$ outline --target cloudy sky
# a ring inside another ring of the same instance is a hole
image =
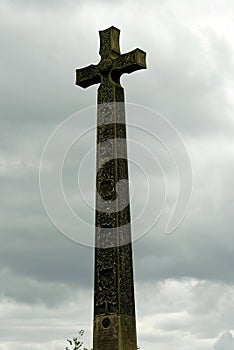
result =
[[[233,217],[234,129],[233,103],[234,71],[233,65],[234,9],[233,0],[150,0],[146,1],[66,0],[0,0],[0,30],[1,50],[0,61],[1,137],[2,145],[0,153],[1,192],[0,297],[0,350],[56,350],[65,348],[67,339],[80,329],[85,329],[85,344],[91,345],[92,316],[93,249],[73,242],[58,231],[48,217],[42,203],[39,186],[39,164],[44,147],[53,130],[69,116],[96,103],[97,85],[84,90],[74,85],[74,69],[99,61],[99,42],[98,31],[113,25],[121,30],[121,49],[123,53],[138,47],[146,51],[148,69],[122,77],[127,102],[140,105],[160,113],[173,125],[184,141],[193,168],[193,195],[186,217],[176,231],[169,235],[165,234],[165,226],[175,201],[178,188],[176,168],[160,143],[145,132],[129,127],[128,134],[132,142],[129,146],[129,157],[137,161],[134,152],[134,141],[147,146],[161,165],[154,171],[153,165],[144,170],[153,187],[149,192],[155,196],[146,211],[144,207],[146,184],[144,178],[132,161],[130,168],[133,218],[141,213],[141,224],[148,223],[163,200],[159,167],[163,168],[167,182],[167,195],[165,209],[158,223],[146,234],[134,241],[135,287],[138,336],[138,345],[145,350],[164,349],[209,350],[225,330],[234,331],[234,272]],[[72,148],[64,173],[64,180],[68,197],[78,213],[89,222],[83,233],[93,235],[93,213],[81,197],[77,187],[77,172],[82,161],[95,144],[95,132],[91,132]],[[93,161],[85,161],[81,183],[88,202],[93,200],[95,171]],[[94,119],[92,114],[80,117],[80,125],[84,128]],[[138,151],[138,165],[142,165],[143,154]],[[147,116],[142,115],[142,121],[147,124]]]

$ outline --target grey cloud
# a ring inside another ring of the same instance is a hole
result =
[[[169,119],[182,134],[191,136],[210,135],[215,133],[218,135],[230,135],[233,129],[233,125],[231,119],[231,102],[228,97],[226,90],[227,86],[227,72],[233,76],[233,69],[230,60],[231,52],[224,39],[216,36],[214,32],[203,32],[200,34],[205,36],[208,43],[206,48],[202,44],[198,35],[187,29],[176,25],[176,29],[170,23],[171,29],[169,39],[171,44],[163,43],[163,34],[161,40],[160,35],[145,35],[146,47],[148,47],[148,71],[141,73],[140,81],[145,90],[144,99],[142,97],[142,89],[136,85],[132,87],[129,76],[123,79],[128,92],[129,99],[146,103],[146,106],[152,107],[160,111],[165,117]],[[175,34],[172,29],[176,30],[176,41],[172,38]],[[152,49],[152,42],[155,42]],[[157,50],[153,49],[157,46]]]
[[[137,294],[137,308],[140,322],[146,318],[144,334],[140,336],[140,347],[150,350],[154,348],[156,339],[161,347],[171,346],[169,339],[173,339],[173,345],[179,349],[186,338],[183,332],[186,325],[182,315],[177,329],[173,315],[160,321],[160,312],[170,314],[170,308],[179,314],[183,308],[191,313],[187,329],[190,333],[191,349],[200,350],[206,348],[205,337],[217,338],[221,327],[229,328],[233,324],[232,299],[228,298],[233,282],[233,212],[232,178],[233,168],[232,154],[233,138],[232,106],[227,94],[227,84],[233,80],[232,51],[230,43],[210,29],[200,28],[199,35],[191,30],[192,26],[183,20],[184,27],[175,15],[170,1],[151,2],[150,7],[132,1],[115,5],[119,10],[110,12],[108,21],[123,29],[121,36],[122,53],[138,46],[147,51],[148,70],[122,77],[127,102],[135,102],[157,109],[173,123],[184,139],[190,152],[194,171],[194,195],[188,215],[177,231],[171,236],[164,236],[165,215],[157,227],[134,244],[135,258],[135,273],[138,292],[145,283],[147,288],[142,288],[142,297]],[[27,310],[20,311],[23,304],[32,309],[29,319],[41,312],[47,323],[58,315],[49,313],[48,309],[66,309],[66,301],[73,303],[76,299],[76,291],[87,293],[92,290],[93,272],[93,251],[73,243],[60,234],[50,222],[41,203],[38,182],[38,168],[43,147],[54,128],[68,116],[80,109],[96,103],[96,86],[83,91],[74,85],[75,69],[98,61],[98,30],[106,27],[107,21],[104,10],[108,10],[110,5],[103,1],[99,13],[93,13],[92,2],[82,2],[82,16],[79,7],[74,1],[45,2],[31,1],[30,6],[23,1],[5,1],[1,6],[1,79],[0,83],[2,112],[1,189],[2,210],[0,259],[1,271],[1,290],[11,301],[7,307],[11,310],[12,304],[16,305],[16,317],[23,319]],[[207,281],[197,285],[187,304],[177,298],[177,304],[168,301],[167,292],[160,294],[160,287],[152,294],[153,286],[156,281],[163,283],[168,278],[177,279],[180,284],[184,277]],[[132,130],[128,134],[147,145],[159,158],[169,180],[169,198],[166,204],[166,214],[170,212],[175,195],[176,173],[164,150],[152,141]],[[38,334],[38,323],[28,337],[21,331],[19,337],[21,344],[9,344],[11,324],[6,322],[1,334],[4,343],[0,347],[13,350],[33,339],[36,333],[38,345],[44,333],[47,341],[59,338],[60,328],[53,328],[52,320],[49,332],[41,329],[40,340]],[[68,161],[64,180],[69,198],[74,200],[75,176],[80,160],[92,143],[85,139],[83,144],[75,146],[71,157]],[[78,304],[75,315],[61,311],[60,318],[68,324],[62,334],[65,339],[67,331],[76,320],[88,322],[85,310]],[[135,183],[138,196],[136,201],[132,203],[133,211],[138,212],[142,202],[142,179],[137,177]],[[153,207],[143,214],[145,222],[156,212]],[[141,21],[135,22],[134,14],[141,8]],[[81,206],[78,194],[73,203],[76,210]],[[84,27],[85,15],[89,14],[92,23]],[[90,181],[94,182],[94,174],[84,182],[90,191]],[[199,13],[210,2],[205,0],[198,8]],[[150,172],[149,176],[155,176],[155,186],[159,186],[158,175]],[[89,303],[91,315],[91,295],[88,299],[83,299],[84,306]],[[211,303],[206,296],[206,291],[215,305],[213,314]],[[144,307],[145,295],[149,295],[149,306]],[[81,118],[79,127],[85,127],[86,120]],[[155,316],[160,329],[155,331]],[[53,349],[57,349],[56,345],[45,343]],[[82,215],[90,216],[83,207]],[[205,39],[206,47],[202,42],[201,38]],[[30,329],[28,322],[24,329]],[[155,198],[156,208],[159,198]],[[37,348],[43,349],[41,342]]]
[[[43,304],[49,307],[54,307],[72,298],[74,291],[68,287],[64,284],[60,284],[57,282],[41,282],[37,279],[33,279],[32,277],[27,277],[23,276],[19,273],[15,275],[9,270],[5,269],[0,271],[0,275],[1,295],[4,295],[12,301],[15,301],[19,303],[34,304]],[[38,277],[34,275],[36,278]]]
[[[229,301],[233,299],[233,286],[228,286],[224,284],[186,279],[180,281],[172,279],[161,282],[156,282],[150,285],[146,282],[141,285],[137,285],[138,299],[141,302],[138,304],[139,326],[139,335],[140,339],[153,344],[163,344],[163,348],[170,349],[171,343],[167,340],[172,338],[173,345],[176,349],[182,347],[194,349],[205,348],[211,348],[217,338],[223,329],[232,327],[233,321],[232,311],[230,314],[230,305]],[[149,331],[148,324],[150,324],[151,331]],[[154,297],[150,298],[153,293]]]

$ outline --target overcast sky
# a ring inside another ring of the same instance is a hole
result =
[[[179,228],[170,235],[165,235],[165,225],[170,215],[178,188],[176,169],[161,144],[146,133],[129,128],[129,158],[134,157],[134,140],[147,147],[159,161],[166,177],[168,193],[164,213],[156,226],[134,242],[134,259],[138,344],[144,350],[164,349],[211,350],[216,341],[226,329],[234,333],[234,247],[233,243],[234,171],[234,125],[233,104],[234,70],[233,65],[234,5],[232,0],[153,0],[143,1],[41,0],[0,0],[0,32],[1,50],[0,59],[1,139],[0,164],[1,186],[0,303],[0,350],[54,350],[65,349],[67,338],[71,337],[81,328],[85,329],[85,342],[88,347],[91,343],[92,321],[93,249],[73,242],[58,231],[48,217],[42,203],[39,187],[39,164],[44,147],[53,130],[68,117],[84,108],[94,105],[96,101],[97,85],[84,90],[74,85],[75,69],[99,61],[99,42],[98,31],[113,25],[121,30],[120,44],[122,53],[138,47],[147,52],[147,70],[123,76],[121,82],[125,89],[126,102],[140,105],[161,113],[176,129],[183,139],[190,157],[193,171],[193,196],[186,216]],[[94,215],[81,196],[76,185],[78,169],[81,161],[95,145],[95,131],[74,146],[66,165],[64,178],[67,194],[75,209],[88,220],[87,235],[92,235]],[[145,178],[130,164],[133,219],[141,211],[141,224],[149,222],[162,201],[161,175],[153,170],[153,166],[145,169],[146,175],[154,185],[154,200],[148,209],[143,211],[146,188]],[[91,156],[81,182],[88,199],[92,201],[94,192],[94,157]],[[85,114],[79,124],[84,128],[90,124]],[[138,153],[140,166],[144,154]]]

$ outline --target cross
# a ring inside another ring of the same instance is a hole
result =
[[[138,48],[127,53],[120,55],[119,42],[119,29],[112,27],[99,32],[100,38],[100,51],[101,61],[96,65],[92,65],[76,70],[76,84],[83,88],[99,83],[97,102],[97,152],[96,163],[97,167],[96,182],[96,210],[95,233],[95,270],[94,295],[93,350],[137,350],[134,291],[132,251],[130,206],[129,201],[129,186],[127,181],[119,187],[120,180],[124,180],[128,180],[128,172],[124,94],[124,90],[120,83],[120,78],[122,74],[131,72],[146,68],[146,53]]]
[[[101,57],[100,62],[96,65],[92,64],[84,68],[78,69],[76,71],[76,85],[85,88],[97,83],[105,84],[108,80],[113,84],[119,84],[120,76],[125,73],[130,73],[142,69],[146,68],[146,60],[145,62],[146,53],[138,48],[129,52],[124,54],[120,54],[119,41],[120,30],[113,26],[103,31],[99,31],[100,39],[100,49],[99,53]],[[122,100],[118,101],[113,97],[112,101],[108,97],[106,102],[102,99],[99,101],[100,103],[107,102],[122,102]]]

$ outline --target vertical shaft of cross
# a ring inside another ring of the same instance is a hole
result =
[[[97,140],[97,176],[96,183],[97,187],[96,210],[96,243],[95,260],[94,323],[93,344],[95,350],[111,349],[118,350],[123,349],[136,350],[136,335],[132,257],[131,242],[129,197],[127,155],[124,98],[123,89],[116,84],[109,82],[108,96],[105,91],[107,84],[101,84],[98,90],[98,117]],[[121,180],[126,180],[122,184],[122,188],[117,186]]]
[[[121,56],[119,48],[119,30],[113,26],[105,30],[100,32],[100,51],[101,59],[98,65],[91,65],[85,68],[77,70],[77,85],[86,87],[96,83],[100,83],[97,101],[97,153],[96,164],[97,168],[96,181],[95,257],[94,306],[93,350],[137,350],[133,274],[130,217],[126,133],[124,98],[124,92],[119,80],[122,73],[129,73],[146,67],[145,62],[145,53],[141,50],[137,49]]]

